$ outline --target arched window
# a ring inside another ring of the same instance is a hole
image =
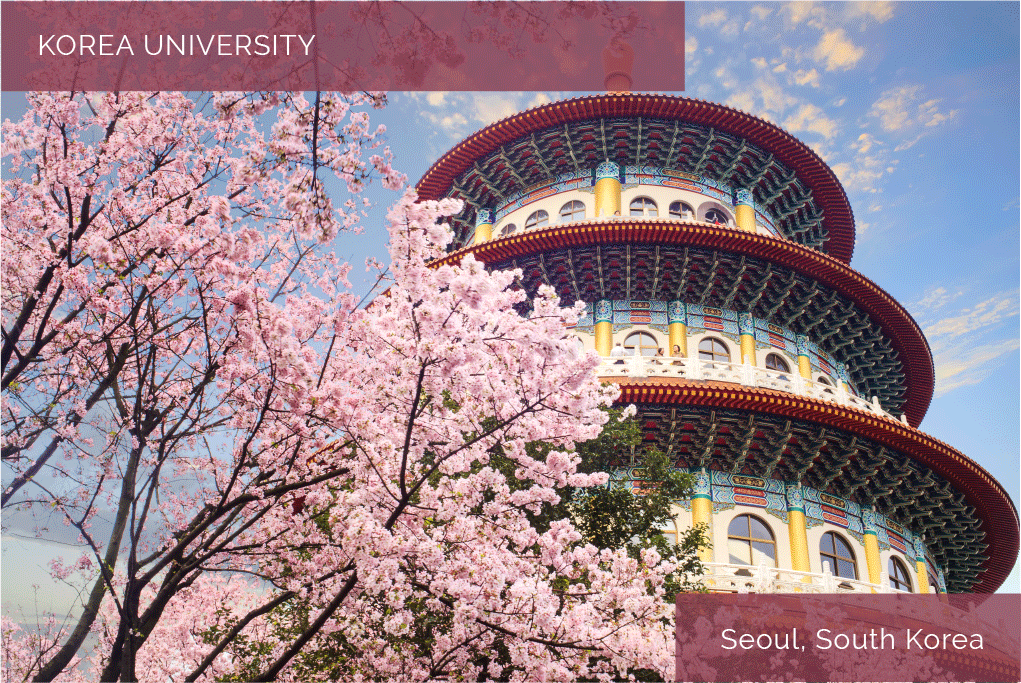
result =
[[[506,236],[511,234],[516,231],[517,227],[514,223],[510,223],[501,228],[500,232],[500,236]]]
[[[630,212],[630,216],[635,217],[658,217],[658,209],[656,204],[650,197],[638,197],[631,201],[629,206]]]
[[[676,201],[670,204],[668,211],[669,216],[675,218],[689,218],[694,215],[693,208],[687,203],[679,201]]]
[[[560,222],[566,222],[585,219],[585,206],[583,202],[575,200],[567,203],[562,206],[559,213]]]
[[[575,335],[570,335],[574,337],[575,346],[579,353],[584,353],[586,349],[585,348],[585,342],[579,337]]]
[[[824,392],[829,394],[833,394],[833,384],[831,380],[827,377],[823,375],[819,375],[817,382],[824,386],[823,391]]]
[[[855,557],[849,544],[841,537],[834,532],[828,532],[823,535],[820,547],[821,562],[829,562],[830,570],[834,576],[856,580],[858,576]]]
[[[745,514],[733,518],[728,528],[728,550],[730,563],[757,566],[764,562],[769,566],[776,567],[776,548],[775,537],[766,523],[758,517]]]
[[[890,585],[896,590],[906,592],[912,592],[910,575],[906,567],[902,561],[895,557],[890,557],[888,565],[888,570]]]
[[[729,218],[724,212],[718,209],[713,208],[706,211],[704,221],[720,225],[729,225]]]
[[[653,335],[643,332],[634,332],[625,339],[624,348],[627,355],[640,355],[649,357],[655,356],[659,345]]]
[[[790,368],[786,361],[778,354],[774,353],[771,353],[766,356],[765,363],[765,368],[772,370],[785,373],[790,373]]]
[[[544,210],[539,210],[529,215],[525,223],[525,229],[529,229],[533,228],[547,226],[549,219],[548,213]]]
[[[718,339],[710,337],[705,337],[699,343],[698,350],[700,359],[713,362],[719,362],[730,363],[730,353],[725,343]]]

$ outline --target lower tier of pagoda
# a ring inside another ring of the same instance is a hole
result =
[[[772,376],[755,368],[664,357],[659,365],[652,359],[603,359],[603,376],[620,387],[619,405],[635,404],[645,443],[666,453],[678,468],[705,475],[757,477],[811,489],[890,519],[924,542],[936,565],[948,570],[946,586],[949,591],[993,592],[1011,571],[1018,549],[1018,515],[1007,493],[984,469],[956,450],[896,418],[876,410],[874,404],[807,381]],[[613,466],[622,477],[641,480],[640,463],[624,455]],[[629,362],[645,371],[626,375]],[[790,568],[802,571],[807,568],[789,564]],[[759,386],[768,382],[782,386]],[[690,378],[698,370],[700,379]]]

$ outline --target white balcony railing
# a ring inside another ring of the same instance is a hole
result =
[[[824,566],[824,571],[820,573],[806,572],[775,568],[764,565],[753,566],[747,565],[715,563],[703,563],[706,571],[700,579],[712,591],[747,593],[894,593],[884,572],[879,584],[833,576],[827,562]]]
[[[872,593],[891,594],[899,592],[891,587],[887,573],[883,571],[877,584],[834,576],[831,572],[829,563],[824,561],[822,573],[803,572],[775,568],[764,565],[755,566],[717,563],[703,563],[706,572],[699,578],[711,592],[760,593],[798,593],[821,594],[848,593]],[[996,622],[991,621],[992,615],[975,608],[983,602],[979,595],[967,609],[962,610],[958,601],[956,608],[931,602],[904,602],[898,614],[906,618],[913,618],[925,623],[957,623],[959,633],[996,633],[985,644],[985,648],[999,649],[1002,653],[1016,649],[1017,634],[1004,621],[1002,615],[996,615]],[[951,610],[934,617],[933,610]],[[930,593],[935,594],[937,589],[930,585]]]
[[[798,372],[788,373],[756,367],[747,362],[742,364],[702,360],[697,358],[627,356],[603,358],[597,372],[601,378],[623,377],[638,378],[670,377],[701,381],[720,381],[775,390],[835,403],[907,423],[905,416],[896,417],[883,410],[876,396],[869,401],[848,392],[841,381],[835,386],[816,382],[803,378]]]

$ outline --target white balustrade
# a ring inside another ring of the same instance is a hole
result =
[[[822,573],[797,571],[772,567],[762,564],[757,566],[717,563],[702,563],[706,570],[699,579],[714,591],[769,593],[894,593],[888,584],[873,584],[868,582],[833,576],[827,565]]]
[[[843,382],[838,382],[836,386],[814,382],[804,378],[797,372],[789,373],[753,366],[750,362],[737,364],[691,358],[635,355],[631,356],[603,358],[597,372],[601,378],[627,377],[640,378],[670,377],[702,381],[720,381],[775,390],[846,406],[907,423],[904,416],[896,417],[883,410],[875,396],[868,400],[850,393]]]

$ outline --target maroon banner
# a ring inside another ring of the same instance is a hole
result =
[[[204,89],[269,90],[333,89],[338,90],[639,90],[678,91],[684,88],[684,4],[680,2],[375,2],[29,2],[8,0],[0,4],[3,38],[1,57],[3,90],[197,90]]]
[[[957,681],[1014,682],[1021,680],[1021,644],[1021,596],[1014,594],[978,595],[847,594],[831,595],[717,594],[683,594],[677,597],[676,638],[676,680],[706,683],[733,681],[851,681],[874,682],[913,681]]]

